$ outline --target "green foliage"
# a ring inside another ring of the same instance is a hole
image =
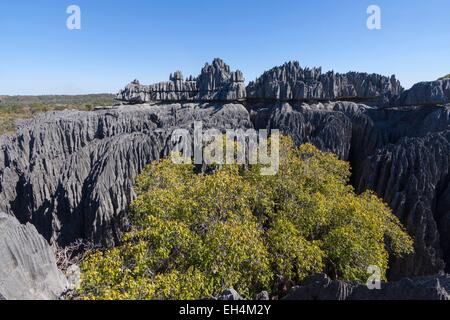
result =
[[[194,299],[215,295],[231,286],[250,299],[257,292],[275,287],[277,279],[299,281],[312,273],[325,272],[336,278],[365,282],[368,276],[366,272],[369,265],[377,265],[385,275],[390,255],[401,256],[412,252],[412,241],[388,207],[370,191],[358,196],[349,184],[350,166],[332,154],[321,152],[309,144],[296,148],[290,139],[283,137],[281,143],[279,173],[273,176],[261,176],[259,166],[253,166],[245,170],[237,165],[220,166],[211,174],[196,174],[191,165],[175,165],[169,160],[151,164],[137,179],[136,188],[138,196],[132,205],[133,230],[125,236],[120,247],[91,254],[83,265],[81,296],[88,299]]]
[[[0,96],[0,134],[12,132],[16,129],[16,121],[19,119],[29,119],[40,113],[55,110],[74,109],[87,111],[92,110],[94,106],[104,106],[113,105],[115,102],[113,95],[105,94],[95,94],[91,95],[63,96]]]

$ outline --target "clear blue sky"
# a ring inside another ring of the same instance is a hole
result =
[[[242,69],[247,81],[252,80],[265,70],[290,60],[299,60],[302,66],[322,66],[324,70],[343,72],[353,70],[397,75],[406,88],[421,80],[433,80],[450,72],[450,0],[411,1],[403,0],[276,0],[173,0],[169,1],[155,0],[0,0],[0,94],[72,94],[114,92],[136,77],[143,83],[151,83],[168,79],[169,73],[179,69],[186,75],[197,75],[204,63],[220,56],[234,69]],[[82,13],[82,30],[73,31],[66,29],[66,8],[72,4],[80,5]],[[378,4],[382,10],[382,29],[370,31],[366,26],[366,9],[371,4]]]

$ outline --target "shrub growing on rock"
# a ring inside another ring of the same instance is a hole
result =
[[[149,165],[138,178],[136,184],[137,198],[131,206],[133,230],[125,235],[121,247],[92,253],[83,264],[81,296],[88,299],[195,299],[217,295],[224,289],[232,287],[249,299],[256,293],[276,286],[278,280],[297,282],[314,273],[325,272],[338,279],[366,282],[368,265],[377,265],[385,276],[390,255],[401,256],[412,252],[412,241],[388,207],[370,191],[358,196],[349,184],[350,166],[330,153],[321,152],[309,143],[297,148],[289,138],[283,137],[281,143],[279,173],[274,176],[261,176],[259,165],[248,168],[232,165],[219,167],[209,173],[198,174],[191,165],[175,165],[169,159]]]

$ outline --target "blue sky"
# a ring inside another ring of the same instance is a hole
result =
[[[401,0],[309,0],[185,0],[158,1],[146,0],[1,0],[0,5],[0,94],[73,94],[115,92],[136,77],[143,83],[151,83],[168,79],[169,73],[179,69],[186,75],[197,75],[205,62],[219,56],[233,68],[243,70],[247,81],[254,79],[265,70],[290,60],[299,60],[302,66],[322,66],[324,70],[374,72],[389,75],[395,73],[405,87],[424,80],[433,80],[450,72],[450,0],[413,1]],[[380,6],[382,14],[382,30],[371,30],[366,27],[367,7],[372,4]],[[72,4],[81,6],[82,30],[66,29],[67,7]]]

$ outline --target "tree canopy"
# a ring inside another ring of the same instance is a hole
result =
[[[169,159],[150,164],[137,179],[136,186],[137,197],[131,207],[132,231],[126,234],[121,245],[115,248],[91,253],[82,265],[82,279],[81,296],[88,299],[195,299],[217,295],[224,289],[232,287],[249,299],[264,289],[275,295],[279,281],[291,281],[295,283],[314,273],[325,272],[333,278],[366,282],[368,265],[377,265],[385,276],[390,255],[401,256],[412,252],[412,241],[390,209],[370,191],[357,196],[349,183],[350,171],[349,164],[340,160],[333,154],[321,152],[309,143],[296,148],[291,139],[283,136],[280,146],[280,170],[275,176],[261,176],[257,165],[249,167],[226,165],[206,173],[199,173],[190,165],[175,165]]]

